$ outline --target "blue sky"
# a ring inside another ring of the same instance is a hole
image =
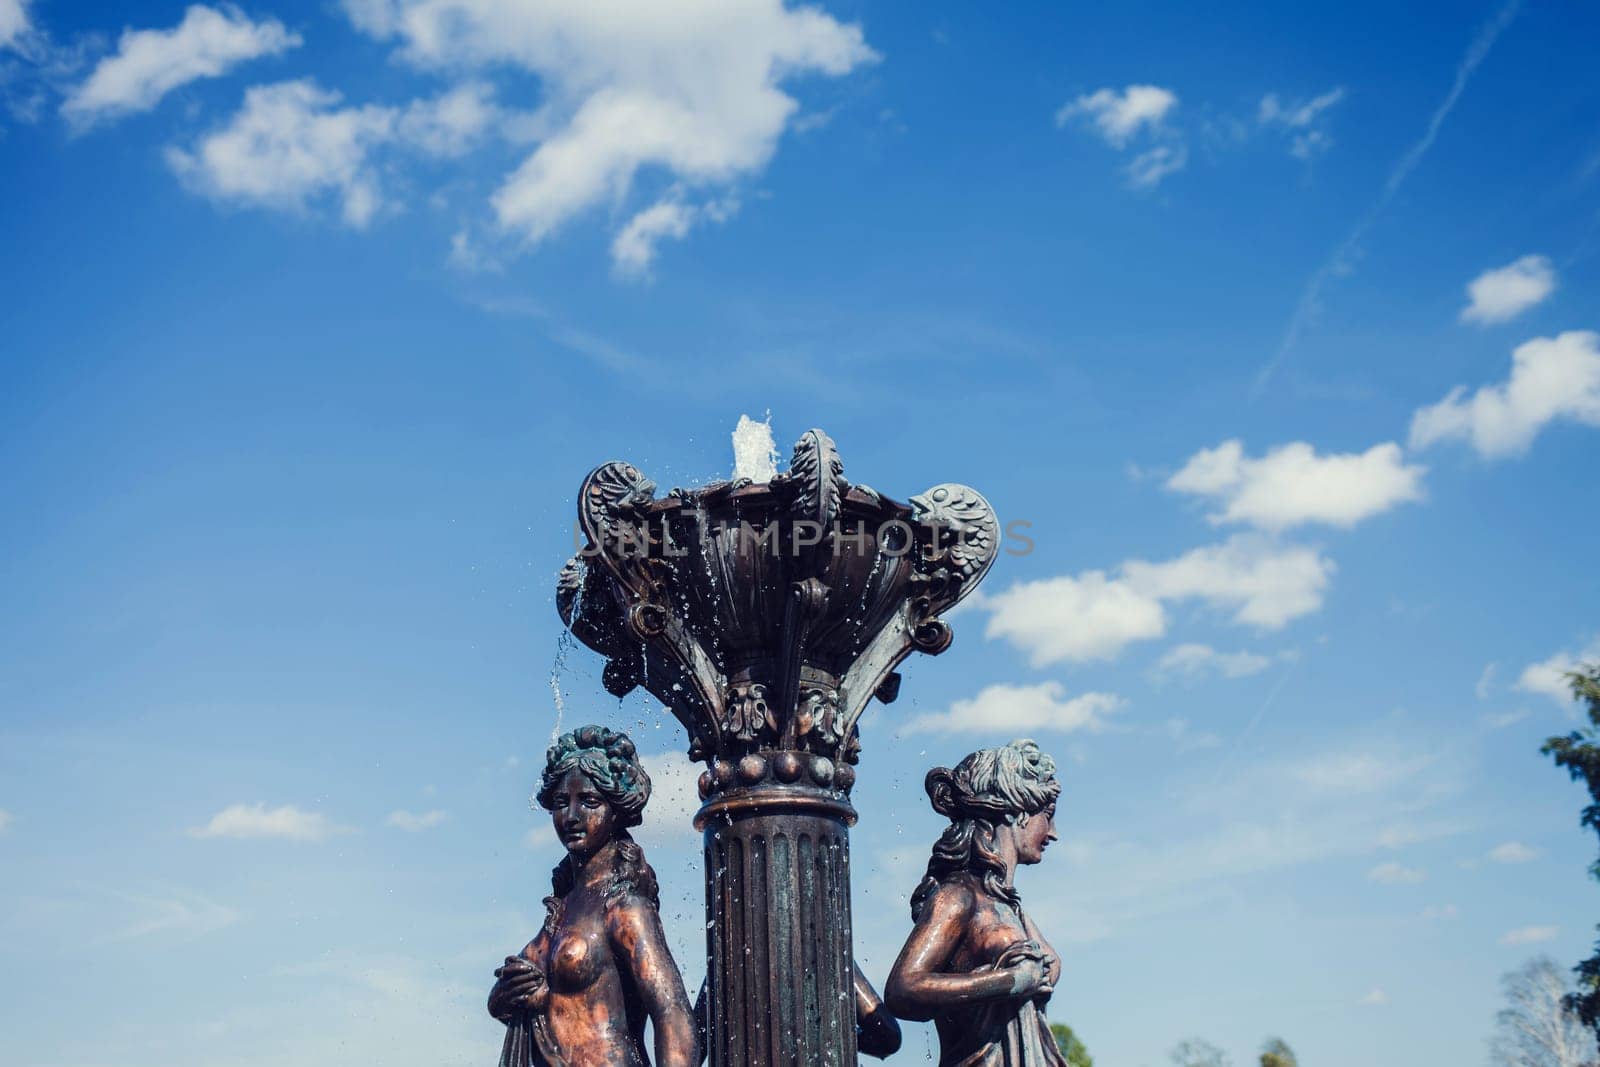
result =
[[[900,702],[868,714],[854,841],[857,954],[880,982],[910,924],[905,902],[939,826],[919,787],[926,768],[1023,733],[1062,764],[1061,844],[1019,880],[1026,903],[1068,961],[1053,1008],[1109,1067],[1161,1064],[1178,1040],[1201,1035],[1243,1061],[1279,1033],[1310,1063],[1480,1062],[1498,1005],[1497,976],[1542,951],[1567,964],[1586,954],[1596,911],[1579,791],[1536,753],[1576,712],[1552,681],[1563,664],[1596,655],[1593,470],[1600,438],[1600,91],[1588,45],[1600,32],[1593,4],[1037,5],[690,4],[328,0],[205,7],[0,0],[1,482],[0,747],[0,1020],[9,1062],[38,1067],[330,1064],[377,1053],[397,1065],[486,1063],[499,1039],[481,1006],[493,965],[536,930],[556,843],[526,801],[557,714],[632,728],[659,783],[644,837],[665,884],[665,912],[691,987],[703,974],[699,876],[682,730],[646,699],[606,697],[587,649],[561,654],[552,579],[571,550],[573,491],[592,465],[626,457],[667,487],[726,476],[737,417],[769,415],[780,446],[816,424],[838,439],[849,476],[901,499],[947,479],[978,486],[1005,520],[1031,523],[1032,552],[1001,557],[944,656],[909,663]],[[901,1060],[932,1047],[918,1028]]]

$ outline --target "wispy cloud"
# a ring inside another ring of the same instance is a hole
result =
[[[0,0],[0,50],[4,50],[20,39],[30,28],[30,20],[27,8],[29,0]]]
[[[901,729],[906,733],[974,733],[1046,731],[1060,733],[1105,729],[1108,716],[1125,705],[1123,699],[1111,693],[1091,692],[1068,698],[1061,683],[1051,681],[1027,686],[1000,684],[988,686],[973,697],[954,701],[946,711],[913,717]]]
[[[240,912],[192,891],[171,889],[157,895],[114,892],[114,896],[139,913],[131,922],[112,933],[113,940],[125,940],[160,935],[173,936],[187,939],[201,936],[234,924],[240,919]]]
[[[1403,885],[1418,884],[1424,881],[1426,876],[1424,871],[1393,861],[1388,861],[1371,868],[1367,873],[1368,880],[1384,885]]]
[[[1574,702],[1571,687],[1567,674],[1579,671],[1586,664],[1600,663],[1600,638],[1596,638],[1576,653],[1564,649],[1543,660],[1528,665],[1522,671],[1516,684],[1518,689],[1547,696],[1569,710]]]
[[[216,814],[203,826],[189,830],[190,836],[198,838],[225,838],[250,839],[273,838],[298,841],[317,842],[339,834],[350,832],[348,828],[336,825],[320,813],[308,812],[291,804],[269,809],[263,802],[252,805],[242,804],[231,805]]]
[[[1540,854],[1539,850],[1518,841],[1508,841],[1494,847],[1488,854],[1488,859],[1496,863],[1509,864],[1517,864],[1530,862],[1538,858]]]
[[[1534,925],[1514,929],[1502,935],[1499,939],[1499,944],[1510,947],[1523,946],[1552,940],[1559,934],[1559,927],[1552,925]]]
[[[1162,655],[1156,666],[1158,676],[1176,676],[1192,681],[1210,674],[1215,674],[1225,678],[1240,678],[1259,673],[1272,664],[1271,657],[1243,650],[1232,652],[1220,652],[1205,643],[1190,642],[1175,646]]]
[[[1450,88],[1431,116],[1421,136],[1404,152],[1391,169],[1377,199],[1346,237],[1310,277],[1293,311],[1277,349],[1257,374],[1252,391],[1257,396],[1264,390],[1321,309],[1325,289],[1331,281],[1352,271],[1364,240],[1433,145],[1444,123],[1454,109],[1471,78],[1520,9],[1520,0],[1509,0],[1477,34],[1459,61]]]
[[[445,811],[436,809],[418,813],[402,810],[392,811],[385,820],[386,825],[409,832],[418,832],[437,827],[446,821],[447,815]]]
[[[171,91],[198,80],[218,77],[247,60],[281,53],[301,45],[301,38],[275,19],[253,22],[237,9],[217,10],[197,3],[188,8],[181,23],[169,30],[127,30],[122,34],[116,53],[101,60],[86,80],[72,91],[61,108],[64,116],[80,127],[122,115],[153,109]]]
[[[1258,108],[1257,120],[1260,125],[1282,128],[1288,134],[1290,142],[1289,153],[1297,159],[1308,160],[1332,146],[1332,139],[1324,127],[1325,114],[1343,99],[1346,91],[1341,87],[1336,87],[1308,100],[1284,100],[1275,93],[1269,93],[1262,99]]]

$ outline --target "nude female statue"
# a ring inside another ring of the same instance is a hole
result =
[[[647,1067],[652,1062],[644,1046],[645,1020],[652,1022],[656,1067],[694,1067],[698,1062],[694,1022],[678,970],[670,954],[659,919],[659,895],[655,874],[627,831],[640,823],[651,784],[627,735],[599,726],[585,726],[564,735],[551,747],[535,800],[548,811],[567,854],[554,871],[543,930],[516,956],[506,958],[488,1000],[489,1013],[508,1026],[501,1067]]]
[[[934,847],[925,876],[911,898],[914,928],[889,976],[885,998],[890,1010],[904,1019],[934,1020],[941,1044],[940,1067],[1066,1067],[1042,1012],[1062,971],[1059,959],[1024,911],[1013,881],[1018,864],[1037,864],[1055,835],[1053,821],[1059,790],[1053,761],[1030,740],[971,753],[953,769],[935,768],[924,783],[935,810],[951,820]]]

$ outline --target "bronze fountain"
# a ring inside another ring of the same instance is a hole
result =
[[[560,573],[557,607],[571,633],[606,659],[603,686],[620,698],[641,687],[661,701],[686,728],[691,759],[705,763],[695,824],[704,837],[708,969],[699,1014],[698,1054],[716,1067],[853,1066],[860,1052],[884,1057],[899,1047],[899,1028],[852,959],[849,828],[858,818],[851,800],[860,748],[858,721],[870,701],[893,702],[900,688],[899,666],[913,650],[937,655],[951,644],[951,629],[940,618],[978,585],[998,554],[999,526],[989,502],[968,486],[942,483],[903,503],[846,480],[835,442],[815,428],[797,442],[788,471],[759,482],[744,477],[656,496],[656,486],[629,463],[608,462],[587,475],[577,496],[582,548]],[[491,1008],[505,1021],[542,1002],[535,945],[503,967]],[[1042,961],[1036,945],[1017,966],[1035,979],[1024,993],[1046,998],[1058,965]],[[531,1029],[522,1039],[533,1064],[583,1061],[583,1049],[541,1049]],[[927,1018],[913,994],[917,982],[899,981],[901,1009]],[[658,1035],[658,1058],[681,1055]],[[674,1035],[682,1029],[675,1006],[665,1017]],[[681,1005],[681,993],[667,989],[665,1000]]]

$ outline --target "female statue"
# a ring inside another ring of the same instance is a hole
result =
[[[934,846],[925,877],[912,896],[913,931],[895,963],[886,986],[886,1003],[901,1018],[935,1021],[941,1044],[940,1067],[1066,1067],[1042,1012],[1061,973],[1060,960],[1023,910],[1013,881],[1018,864],[1039,864],[1049,842],[1056,840],[1053,821],[1059,791],[1054,762],[1031,741],[1019,740],[1003,747],[973,752],[953,768],[935,768],[924,782],[934,808],[951,822]]]
[[[647,1067],[652,1062],[644,1047],[645,1020],[652,1022],[656,1067],[694,1067],[698,1062],[694,1023],[679,973],[669,951],[660,922],[656,876],[627,830],[639,824],[652,787],[629,737],[601,726],[586,726],[565,734],[550,748],[535,801],[551,813],[554,829],[568,852],[554,871],[544,927],[520,954],[506,959],[488,999],[489,1013],[508,1026],[501,1067]]]

